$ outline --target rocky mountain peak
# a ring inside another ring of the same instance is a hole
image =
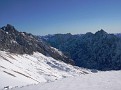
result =
[[[18,33],[18,31],[14,28],[15,27],[9,24],[7,24],[7,25],[2,27],[1,29],[6,32],[8,33],[12,33],[10,34],[14,33]]]
[[[9,24],[7,24],[6,27],[6,29],[13,30],[11,29],[15,29],[14,26],[13,26]]]
[[[102,29],[98,31],[94,34],[99,36],[100,35],[105,35],[109,33],[106,32]]]
[[[61,54],[54,49],[50,47],[52,46],[47,45],[44,41],[43,41],[39,39],[38,38],[38,37],[28,33],[24,32],[20,32],[15,29],[14,26],[13,26],[9,24],[7,24],[7,25],[1,28],[0,31],[0,49],[1,51],[5,51],[13,53],[22,54],[33,54],[33,52],[39,52],[45,55],[48,55],[58,60],[61,60],[67,63],[71,63],[72,65],[73,61],[64,55],[59,55]]]

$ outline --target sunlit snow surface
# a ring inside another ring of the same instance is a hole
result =
[[[5,90],[6,88],[4,87],[6,87],[12,90],[121,90],[121,71],[109,71],[103,72],[99,71],[96,73],[92,73],[88,70],[75,67],[72,66],[56,60],[50,57],[47,57],[42,54],[37,52],[32,55],[30,55],[24,54],[26,55],[11,54],[7,52],[0,51],[0,90]]]
[[[32,85],[21,88],[15,88],[11,90],[121,90],[121,71],[107,71],[105,72],[101,72],[88,74],[74,77],[71,77],[55,81],[55,82],[46,83],[44,84]]]
[[[47,57],[42,54],[37,52],[32,55],[26,55],[28,54],[23,55],[13,54],[7,53],[9,52],[0,51],[0,90],[5,88],[9,86],[9,88],[18,87],[24,86],[32,84],[36,84],[44,82],[49,82],[53,81],[67,77],[72,76],[77,76],[89,73],[91,72],[85,69],[81,69],[77,67],[74,67],[70,65],[64,63],[56,60],[50,57]]]

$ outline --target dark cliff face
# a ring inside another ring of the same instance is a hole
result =
[[[33,54],[33,52],[39,52],[45,55],[47,55],[52,57],[58,60],[61,60],[67,63],[74,64],[73,61],[64,55],[61,55],[56,51],[40,39],[38,39],[38,37],[28,33],[24,32],[20,32],[15,29],[14,26],[13,26],[9,24],[7,24],[7,25],[1,28],[0,29],[0,50],[5,51],[12,52],[10,53],[25,54]]]
[[[0,49],[3,50],[10,51],[8,52],[22,54],[26,53],[27,54],[31,54],[35,51],[40,51],[42,52],[40,53],[44,53],[42,49],[41,51],[42,48],[42,46],[40,49],[39,44],[40,43],[36,40],[36,36],[35,38],[32,34],[28,34],[24,32],[19,32],[12,26],[8,24],[8,25],[1,28],[0,31]]]

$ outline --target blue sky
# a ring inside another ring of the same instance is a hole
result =
[[[23,31],[37,35],[42,35],[60,33],[68,33],[77,34],[89,32],[95,32],[101,29],[103,29],[109,33],[120,33],[121,31],[121,0],[0,0],[0,27],[1,27],[9,23],[10,24],[14,25],[19,31]]]

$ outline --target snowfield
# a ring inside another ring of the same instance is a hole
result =
[[[36,52],[32,55],[23,54],[25,55],[12,54],[8,52],[0,51],[0,90],[5,90],[3,89],[9,88],[20,87],[32,84],[32,85],[35,84],[46,82],[50,82],[53,81],[67,77],[71,77],[78,76],[84,74],[90,73],[90,71],[85,69],[78,68],[60,61],[58,61],[50,57],[44,56],[43,54]]]
[[[54,82],[40,84],[36,85],[32,85],[20,88],[15,88],[11,90],[121,90],[121,71],[107,71],[105,72],[101,72],[88,74],[74,77],[69,77],[64,79],[58,80]]]
[[[13,90],[121,90],[121,71],[110,71],[102,72],[100,71],[93,73],[89,70],[73,66],[60,61],[58,61],[50,57],[44,56],[43,54],[36,52],[32,55],[23,54],[25,55],[12,54],[8,52],[0,51],[0,90],[4,90],[8,89]]]

